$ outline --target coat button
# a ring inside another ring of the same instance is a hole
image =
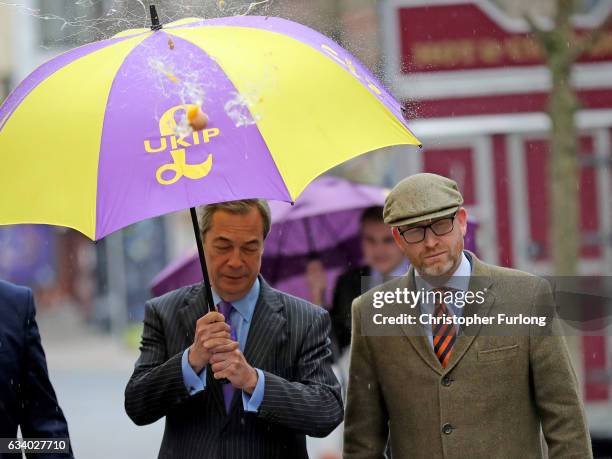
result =
[[[453,379],[448,376],[444,376],[441,382],[443,386],[447,387],[451,385],[453,381]]]
[[[447,423],[448,424],[444,424],[442,428],[442,432],[447,435],[449,435],[451,434],[453,430],[453,426],[451,424]]]

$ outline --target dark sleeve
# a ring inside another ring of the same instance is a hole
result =
[[[145,308],[144,325],[140,349],[140,355],[135,365],[134,371],[127,385],[125,392],[125,411],[136,425],[144,425],[152,423],[165,416],[175,407],[188,399],[189,395],[184,383],[181,365],[182,352],[168,358],[163,327],[157,312],[151,303],[146,303]]]
[[[27,289],[23,301],[19,301],[26,307],[25,324],[25,343],[20,410],[20,425],[23,438],[68,438],[69,434],[66,420],[56,398],[55,392],[49,379],[45,355],[41,343],[39,331],[35,318],[35,308],[33,296],[31,290]],[[65,454],[27,454],[28,459],[73,458],[72,452]]]
[[[349,290],[352,292],[352,285],[350,273],[345,273],[338,278],[334,290],[332,306],[330,313],[333,338],[337,341],[338,348],[341,354],[350,344],[351,334],[351,305],[354,298],[347,298]]]
[[[329,313],[322,311],[314,319],[306,332],[297,364],[298,381],[290,381],[268,372],[264,372],[265,376],[264,396],[258,412],[259,416],[269,421],[278,423],[298,432],[315,437],[325,437],[343,421],[343,406],[339,384],[331,368],[331,355],[329,335],[330,327]]]

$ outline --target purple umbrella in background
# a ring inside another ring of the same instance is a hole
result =
[[[327,277],[327,285],[333,286],[338,275],[351,267],[362,264],[362,257],[360,243],[360,217],[364,209],[373,206],[383,206],[387,190],[379,187],[355,183],[338,177],[324,176],[316,179],[305,189],[293,206],[284,202],[274,201],[270,202],[273,223],[271,231],[266,240],[261,272],[264,277],[274,287],[296,296],[309,299],[310,294],[304,274],[308,262],[317,258],[323,262]],[[152,280],[151,292],[157,296],[180,287],[203,281],[197,253],[194,251],[171,263]],[[467,249],[474,250],[476,224],[470,221],[465,241]],[[333,288],[327,288],[325,304],[330,304]]]

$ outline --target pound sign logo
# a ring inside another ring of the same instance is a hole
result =
[[[210,173],[213,157],[210,153],[204,162],[197,164],[187,164],[186,157],[186,148],[202,143],[209,143],[211,138],[221,134],[218,128],[212,128],[201,131],[194,131],[188,140],[193,143],[189,143],[185,137],[179,137],[175,134],[177,125],[175,116],[178,111],[188,112],[191,108],[198,108],[195,104],[183,104],[167,110],[161,117],[159,123],[160,138],[158,139],[159,147],[152,147],[151,140],[144,140],[145,152],[154,154],[167,150],[170,145],[170,154],[173,161],[158,168],[156,172],[156,179],[162,185],[170,185],[175,183],[183,176],[193,180],[202,178]]]

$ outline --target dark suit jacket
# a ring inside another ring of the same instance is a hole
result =
[[[56,397],[48,376],[46,361],[35,319],[35,307],[31,290],[0,280],[0,438],[16,438],[18,426],[20,426],[23,438],[65,438],[69,437],[66,420],[57,402]],[[58,455],[34,454],[27,457],[38,459],[64,457],[72,457],[72,454]],[[0,455],[0,457],[21,457],[21,455]]]
[[[191,397],[184,385],[181,366],[182,353],[193,343],[196,321],[206,313],[202,283],[182,288],[150,301],[146,305],[140,356],[125,391],[125,408],[131,419],[138,425],[149,424],[165,416],[165,431],[159,454],[159,458],[221,458],[236,459],[255,458],[268,459],[307,458],[305,435],[326,436],[342,421],[343,409],[339,385],[331,369],[331,354],[329,337],[330,322],[327,312],[321,308],[271,288],[260,276],[261,289],[250,327],[245,352],[246,361],[265,373],[265,387],[263,400],[257,413],[244,413],[240,390],[236,392],[229,415],[225,411],[221,387],[208,371],[206,389]]]
[[[351,338],[351,306],[354,299],[358,297],[363,293],[361,284],[362,280],[362,276],[370,276],[370,269],[368,266],[361,266],[347,271],[340,275],[337,279],[333,295],[332,307],[330,311],[330,315],[332,324],[332,331],[340,356],[350,344]]]

